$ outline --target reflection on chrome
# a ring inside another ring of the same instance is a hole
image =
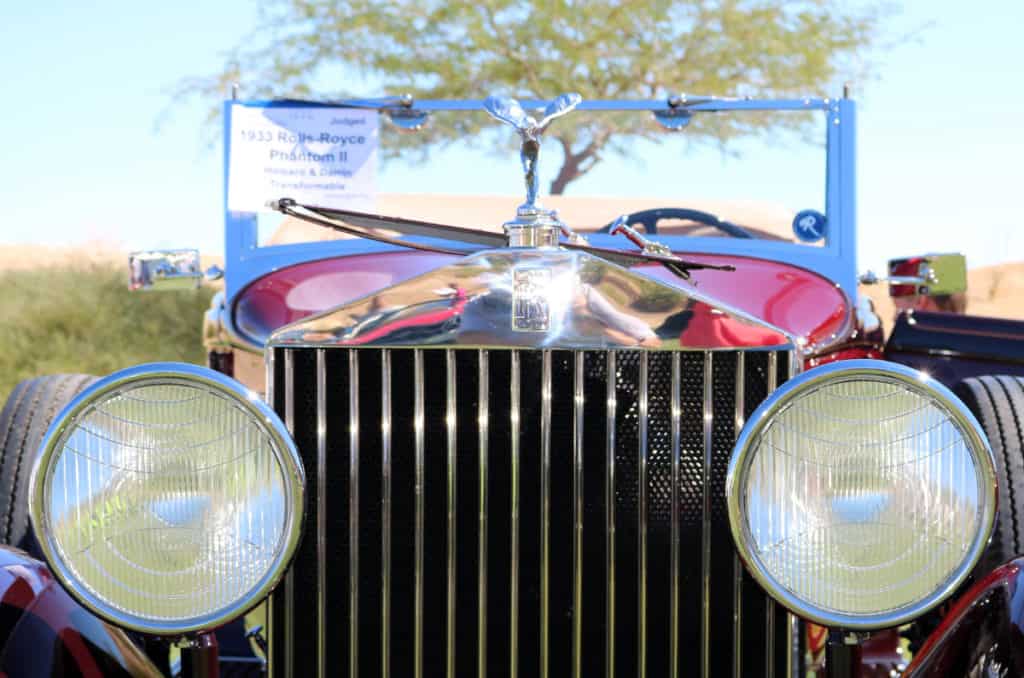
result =
[[[269,340],[270,345],[426,346],[445,345],[596,349],[640,347],[671,350],[683,348],[734,349],[739,346],[787,349],[795,344],[782,330],[708,298],[698,292],[664,283],[582,252],[558,250],[503,249],[478,253],[315,317],[281,328]]]

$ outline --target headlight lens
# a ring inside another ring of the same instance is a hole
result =
[[[991,452],[976,420],[948,390],[915,370],[879,361],[857,360],[817,368],[788,382],[759,407],[742,432],[728,470],[727,487],[730,520],[739,550],[757,580],[782,603],[804,617],[828,625],[854,629],[889,627],[908,621],[940,602],[968,575],[988,541],[995,515],[995,476]]]
[[[91,610],[121,626],[152,633],[176,633],[211,628],[241,613],[264,596],[276,582],[296,547],[302,515],[303,472],[295,447],[274,412],[236,382],[204,368],[179,364],[155,364],[117,372],[83,392],[56,418],[49,431],[32,477],[31,520],[52,569],[72,593]]]

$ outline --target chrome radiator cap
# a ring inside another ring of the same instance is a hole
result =
[[[584,349],[642,348],[660,350],[759,348],[769,350],[795,349],[796,341],[783,330],[692,290],[670,285],[583,252],[551,248],[508,248],[478,252],[451,264],[280,329],[269,338],[268,346],[461,346],[469,348],[506,347]]]

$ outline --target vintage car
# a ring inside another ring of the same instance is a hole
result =
[[[552,101],[414,101],[408,97],[331,103],[331,107],[378,111],[389,127],[416,134],[430,116],[492,116],[518,133],[527,198],[516,210],[497,198],[476,199],[508,217],[467,217],[467,204],[446,199],[404,215],[382,196],[376,214],[300,203],[282,193],[270,205],[288,218],[267,245],[256,213],[226,211],[225,285],[204,320],[209,367],[162,363],[137,366],[99,379],[78,375],[43,376],[17,386],[0,416],[6,548],[0,549],[3,675],[391,675],[758,676],[1024,676],[1022,514],[1023,325],[948,311],[967,283],[964,258],[947,254],[894,259],[886,278],[858,275],[855,254],[855,104],[849,99],[752,100],[677,96],[658,101],[585,101],[567,94]],[[607,197],[589,204],[595,218],[574,218],[572,198],[538,199],[538,158],[544,129],[598,115],[644,115],[667,134],[751,115],[796,115],[820,124],[824,163],[814,168],[823,199],[772,222],[732,205],[646,204]],[[139,253],[131,265],[133,289],[181,287],[200,278],[197,258],[182,250]],[[902,308],[888,340],[858,282],[887,282]],[[227,131],[240,108],[317,107],[316,102],[226,102]]]

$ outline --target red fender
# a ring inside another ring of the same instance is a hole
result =
[[[936,678],[948,676],[1024,676],[1024,558],[1017,558],[991,572],[957,600],[938,628],[930,635],[925,644],[916,655],[904,675],[916,678]]]
[[[78,604],[57,582],[45,564],[14,548],[0,545],[0,671],[0,677],[15,676],[83,676],[87,678],[111,676],[149,677],[160,676],[160,672],[121,630],[103,622]]]

